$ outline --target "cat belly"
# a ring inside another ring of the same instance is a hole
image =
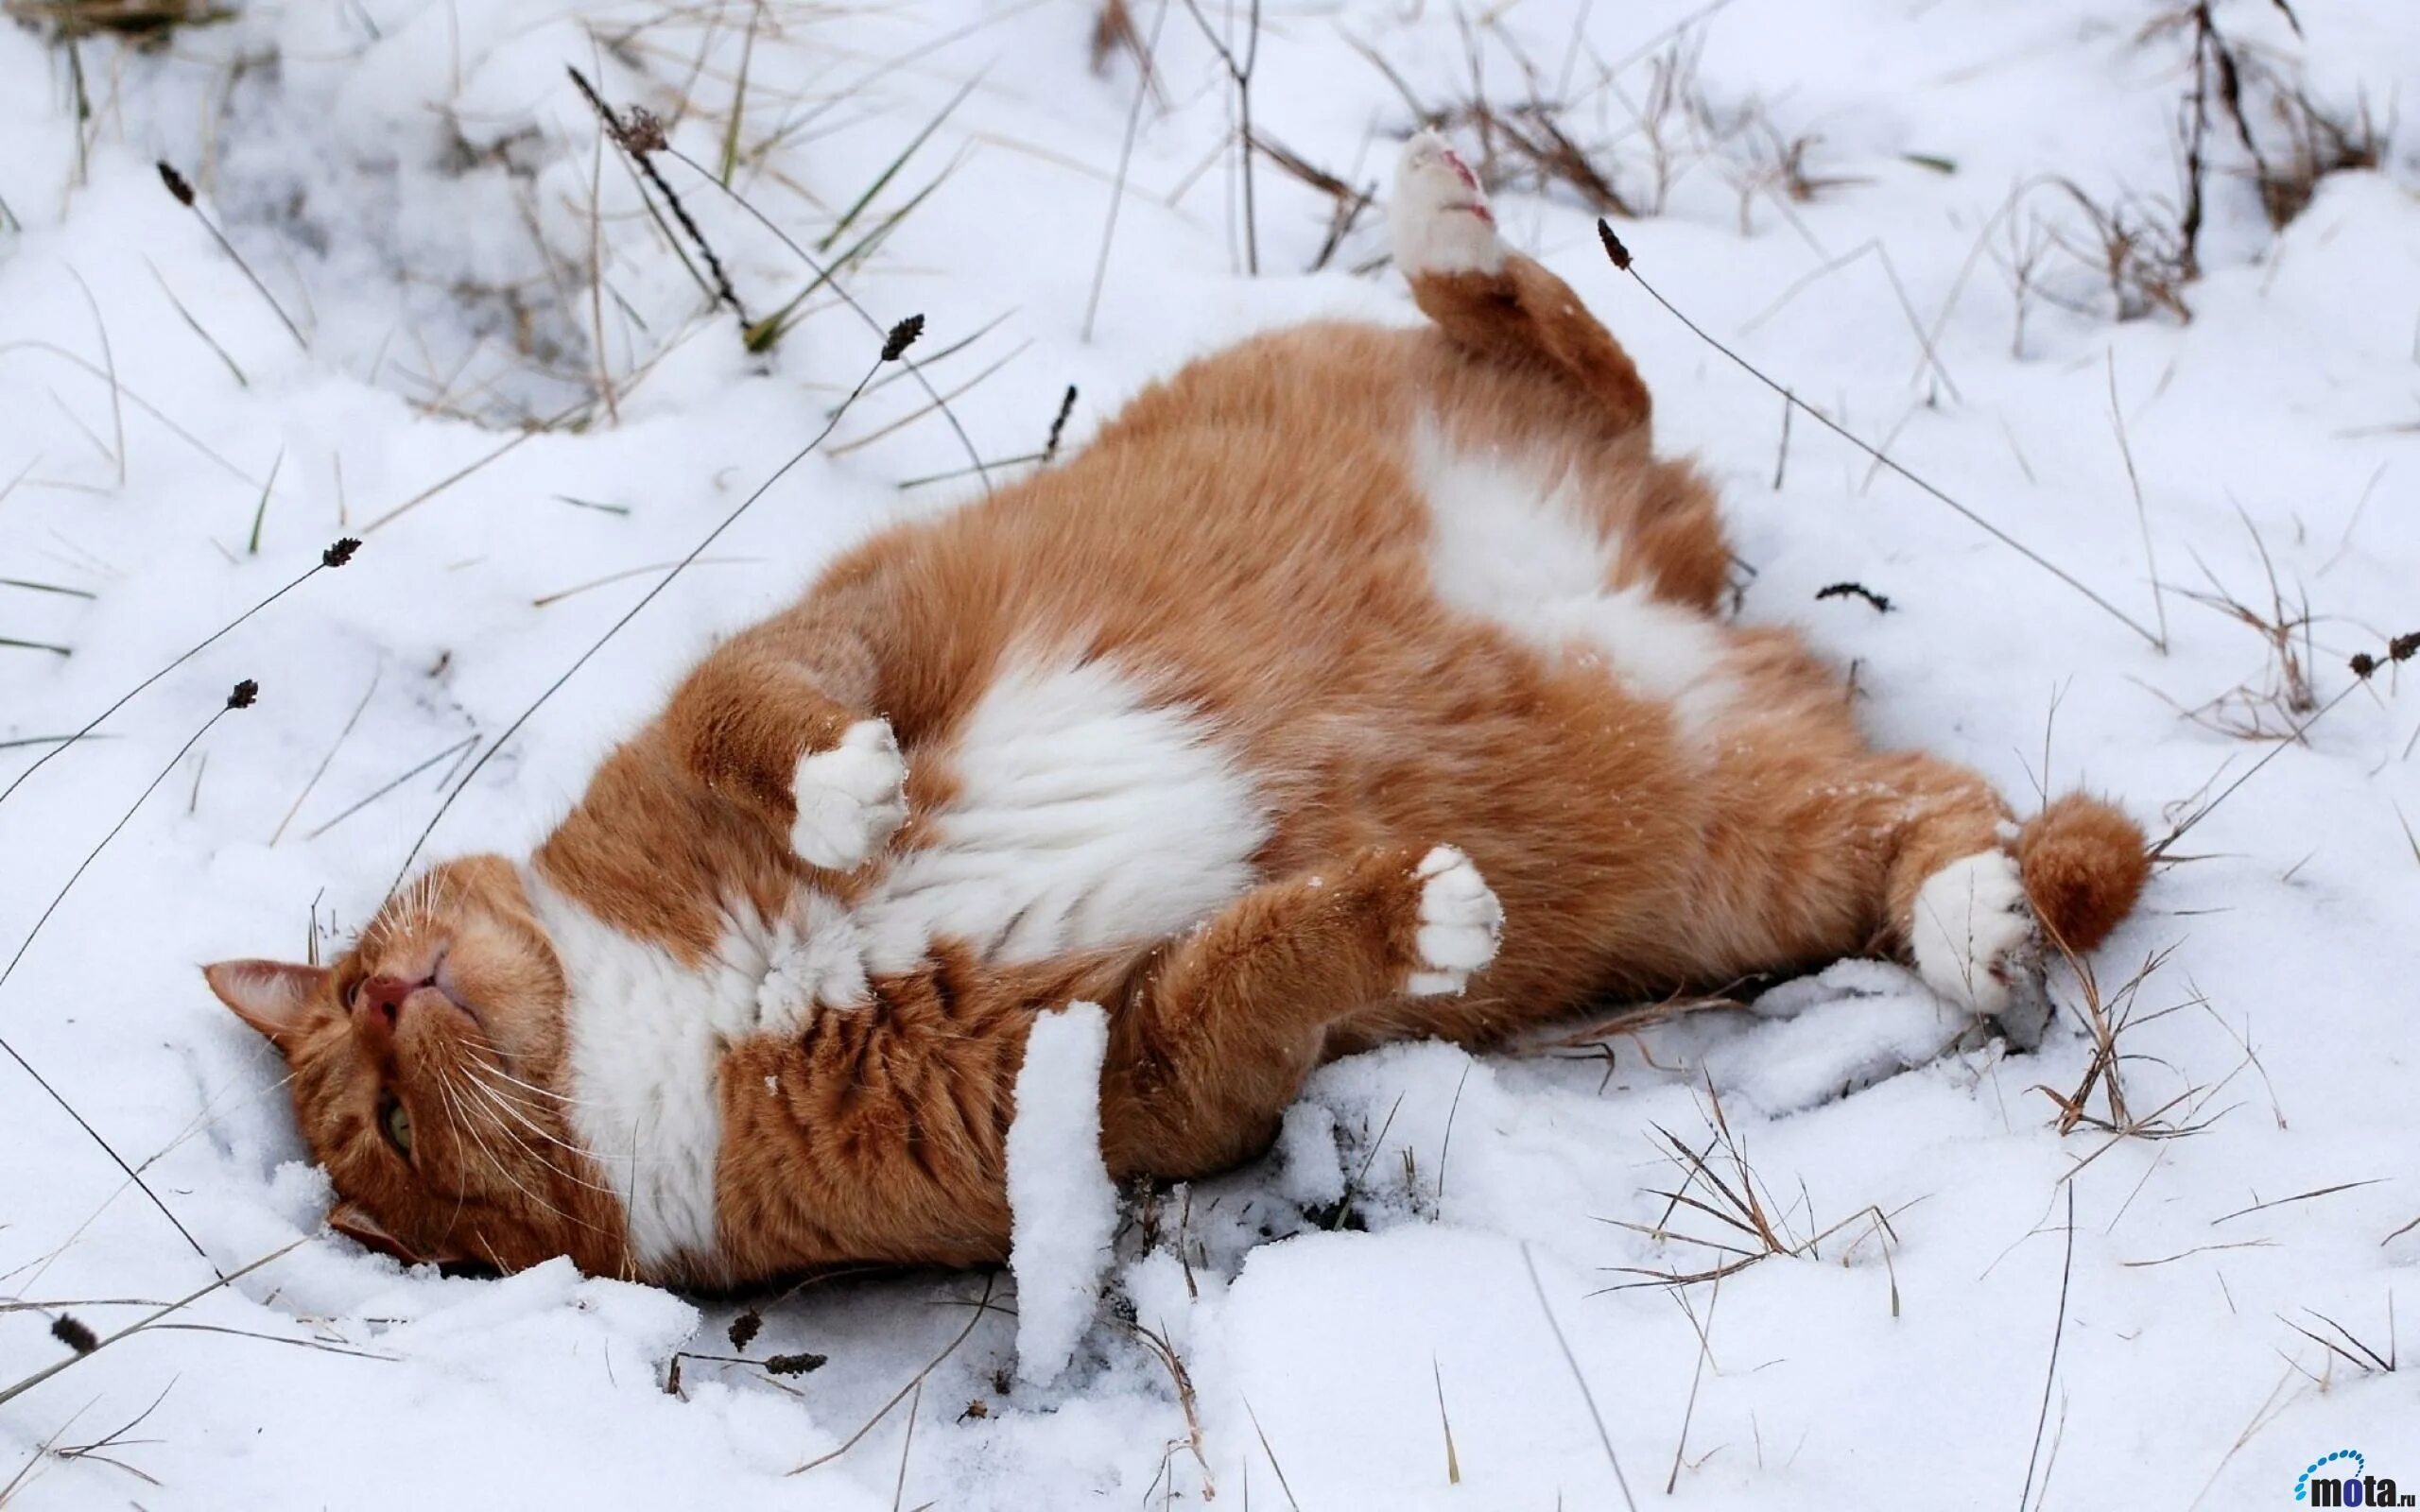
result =
[[[1655,597],[1644,582],[1615,588],[1624,542],[1591,517],[1578,474],[1516,449],[1457,446],[1431,421],[1416,424],[1409,443],[1409,471],[1430,522],[1428,566],[1432,589],[1443,603],[1498,627],[1552,660],[1596,665],[1632,695],[1666,706],[1683,747],[1706,751],[1726,716],[1741,706],[1742,686],[1731,664],[1731,639],[1721,625],[1690,608]]]
[[[1254,882],[1252,857],[1270,833],[1271,817],[1253,781],[1201,713],[1154,699],[1148,680],[1110,661],[1011,655],[950,743],[937,754],[956,779],[954,794],[924,820],[925,844],[904,850],[857,913],[875,973],[906,969],[942,938],[966,942],[986,959],[1016,964],[1125,942],[1162,938],[1194,924]]]

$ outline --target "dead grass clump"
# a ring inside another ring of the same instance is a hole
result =
[[[2197,555],[2195,560],[2208,585],[2206,590],[2175,589],[2184,598],[2211,610],[2252,631],[2261,642],[2266,655],[2260,671],[2237,686],[2189,709],[2169,700],[2187,720],[2221,735],[2250,741],[2299,740],[2301,728],[2319,706],[2311,673],[2317,658],[2311,631],[2316,620],[2305,592],[2298,587],[2296,599],[2286,600],[2274,563],[2258,533],[2246,522],[2261,558],[2267,581],[2266,606],[2256,606],[2223,586]]]
[[[2183,34],[2190,43],[2189,86],[2180,107],[2185,180],[2179,224],[2187,277],[2199,277],[2199,244],[2210,180],[2220,172],[2252,181],[2272,229],[2281,231],[2308,207],[2320,181],[2332,173],[2376,168],[2384,141],[2363,99],[2348,117],[2316,102],[2297,80],[2291,60],[2220,26],[2215,0],[2195,0],[2155,18],[2140,34],[2145,42]],[[2287,0],[2271,1],[2297,39],[2302,35],[2301,22]],[[2241,160],[2222,168],[2217,159],[2230,137]]]
[[[2195,1118],[2215,1090],[2191,1085],[2146,1111],[2130,1097],[2128,1078],[2134,1064],[2152,1060],[2123,1042],[2129,1030],[2204,1002],[2200,997],[2138,1017],[2141,988],[2168,959],[2172,951],[2155,954],[2112,993],[2104,994],[2088,961],[2061,948],[2061,954],[2074,974],[2078,989],[2073,1010],[2091,1045],[2083,1074],[2073,1090],[2064,1093],[2043,1083],[2031,1089],[2048,1097],[2056,1108],[2055,1126],[2062,1136],[2084,1127],[2110,1136],[2110,1142],[2085,1160],[2086,1164],[2122,1138],[2169,1139],[2199,1132],[2213,1120]]]
[[[2267,160],[2257,179],[2263,208],[2273,229],[2282,230],[2308,207],[2322,180],[2335,173],[2376,170],[2381,162],[2388,133],[2380,130],[2364,97],[2349,117],[2333,114],[2298,89],[2276,96],[2272,112],[2288,142],[2283,154]]]
[[[1820,1229],[1803,1182],[1797,1202],[1782,1204],[1746,1158],[1743,1143],[1731,1128],[1710,1078],[1703,1110],[1707,1138],[1697,1147],[1659,1125],[1654,1127],[1681,1178],[1672,1188],[1651,1190],[1667,1204],[1652,1225],[1612,1219],[1615,1224],[1659,1242],[1675,1242],[1705,1251],[1705,1262],[1695,1268],[1611,1267],[1615,1272],[1643,1278],[1607,1288],[1612,1291],[1650,1285],[1676,1288],[1721,1280],[1774,1257],[1823,1260],[1821,1246],[1844,1230],[1855,1229],[1855,1237],[1834,1256],[1844,1267],[1870,1240],[1877,1245],[1889,1278],[1890,1311],[1895,1318],[1901,1306],[1891,1252],[1899,1240],[1890,1214],[1872,1203]]]
[[[6,0],[0,9],[11,19],[26,25],[49,26],[54,39],[74,40],[96,36],[112,36],[147,45],[165,45],[178,28],[216,25],[235,19],[235,9],[200,0]]]
[[[2050,289],[2038,290],[2048,301],[2080,314],[2105,313],[2123,322],[2166,314],[2184,323],[2193,315],[2181,291],[2198,275],[2198,222],[2191,208],[2182,211],[2167,199],[2127,193],[2100,202],[2071,180],[2052,180],[2075,203],[2084,219],[2080,232],[2052,225],[2048,232],[2049,244],[2069,255],[2106,285],[2109,302],[2107,312],[2096,312],[2084,301],[2066,299]]]

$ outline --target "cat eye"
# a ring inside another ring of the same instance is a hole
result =
[[[380,1122],[382,1129],[388,1140],[399,1153],[408,1159],[412,1150],[412,1131],[410,1116],[400,1101],[389,1098],[382,1110]]]

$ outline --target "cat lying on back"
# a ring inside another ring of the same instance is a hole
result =
[[[1878,949],[1910,960],[1942,998],[1979,1018],[2039,1016],[2043,938],[2088,951],[2128,912],[2147,872],[2138,830],[2108,805],[2070,796],[2018,828],[1979,776],[1925,754],[1869,750],[1838,679],[1786,629],[1729,626],[1716,615],[1729,559],[1710,490],[1688,467],[1651,455],[1648,395],[1626,354],[1553,274],[1503,247],[1474,179],[1434,136],[1407,147],[1393,198],[1397,257],[1430,327],[1307,324],[1205,358],[1136,399],[1080,457],[942,520],[892,529],[836,562],[799,605],[714,651],[527,862],[478,855],[440,865],[390,901],[332,970],[237,961],[208,969],[218,996],[285,1052],[302,1132],[340,1194],[335,1227],[401,1256],[521,1267],[564,1254],[592,1273],[720,1286],[838,1261],[972,1263],[1003,1260],[1010,1233],[1002,1149],[1031,1018],[1078,998],[1106,1005],[1114,1028],[1100,1092],[1105,1160],[1114,1176],[1200,1177],[1262,1150],[1307,1073],[1325,1059],[1408,1036],[1481,1045],[1599,1000],[1634,1000]]]

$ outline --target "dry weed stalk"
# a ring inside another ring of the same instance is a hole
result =
[[[2159,279],[2137,286],[2157,304],[2184,313],[2173,284],[2191,282],[2201,275],[2201,242],[2221,134],[2231,135],[2246,165],[2235,172],[2252,180],[2271,229],[2281,232],[2309,205],[2321,180],[2333,173],[2372,169],[2379,163],[2385,140],[2362,98],[2348,117],[2318,104],[2293,77],[2290,67],[2221,27],[2215,0],[2192,0],[2153,19],[2138,35],[2143,43],[2183,33],[2190,40],[2189,84],[2179,108],[2183,158],[2181,201],[2174,209],[2172,230],[2140,266],[2161,269]],[[2304,27],[2287,0],[2269,0],[2299,39]],[[2285,144],[2264,148],[2255,120],[2265,120]]]
[[[441,801],[401,864],[392,887],[400,887],[410,868],[446,813],[493,756],[594,657],[695,562],[771,488],[823,443],[883,366],[900,359],[923,331],[924,318],[914,314],[891,327],[878,354],[823,426],[736,506],[527,706],[494,740],[490,742]]]
[[[67,1356],[0,1389],[0,1406],[116,1343],[147,1331],[174,1327],[167,1320],[189,1306],[279,1260],[309,1241],[299,1239],[233,1271],[219,1275],[211,1282],[176,1300],[164,1305],[129,1325],[105,1335],[92,1337],[87,1348],[79,1342]]]
[[[1116,226],[1125,198],[1133,147],[1140,126],[1143,108],[1155,77],[1152,65],[1167,12],[1169,0],[1159,0],[1148,42],[1137,43],[1141,72],[1121,139],[1119,158],[1081,329],[1083,339],[1088,345],[1092,338],[1106,279]],[[1097,33],[1095,58],[1096,72],[1099,70],[1102,56]],[[1118,15],[1125,15],[1123,0],[1108,0]],[[1125,25],[1131,33],[1131,19]],[[1111,11],[1105,7],[1104,17]]]
[[[72,872],[31,928],[5,969],[0,969],[0,986],[4,986],[29,951],[36,938],[82,876],[175,768],[227,713],[251,708],[258,696],[258,684],[250,679],[235,683],[224,703],[201,724]],[[192,1248],[209,1263],[207,1253],[154,1190],[78,1110],[12,1044],[0,1038],[0,1050],[92,1140],[170,1223]],[[2,1403],[9,1394],[0,1394]]]
[[[2394,1294],[2388,1293],[2386,1348],[2383,1353],[2327,1315],[2307,1307],[2303,1311],[2334,1332],[2342,1344],[2279,1314],[2278,1320],[2305,1338],[2321,1346],[2331,1357],[2344,1361],[2360,1375],[2394,1374],[2399,1370],[2399,1351],[2395,1326]]]
[[[300,349],[308,352],[309,343],[294,321],[222,232],[200,208],[192,186],[173,165],[162,160],[155,165],[164,186],[178,202],[188,209],[227,256],[238,268],[277,316]]]
[[[971,1309],[965,1327],[845,1440],[831,1451],[797,1466],[786,1473],[795,1477],[846,1454],[902,1402],[916,1395],[920,1400],[921,1387],[928,1376],[959,1349],[987,1314],[995,1311],[992,1298],[997,1275],[986,1275],[982,1295]]]
[[[1650,1027],[1704,1011],[1747,1008],[1746,1000],[1733,994],[1744,991],[1752,983],[1744,979],[1712,995],[1677,993],[1653,1002],[1622,1005],[1580,1022],[1557,1027],[1543,1035],[1523,1040],[1511,1048],[1518,1056],[1599,1063],[1604,1069],[1598,1092],[1603,1092],[1618,1066],[1611,1040],[1629,1037],[1651,1066],[1657,1065],[1647,1054],[1639,1034]]]
[[[1186,1437],[1170,1443],[1163,1458],[1161,1471],[1166,1474],[1171,1459],[1178,1449],[1188,1450],[1197,1464],[1202,1482],[1201,1499],[1206,1503],[1217,1499],[1215,1479],[1207,1460],[1195,1387],[1187,1366],[1164,1332],[1146,1327],[1136,1320],[1127,1323],[1131,1333],[1149,1349],[1169,1375],[1186,1428]]]
[[[2302,744],[2311,729],[2359,689],[2368,686],[2376,674],[2384,666],[2399,665],[2420,655],[2420,630],[2400,634],[2388,641],[2381,655],[2366,652],[2355,653],[2347,662],[2354,679],[2298,723],[2288,737],[2274,742],[2266,753],[2214,796],[2199,803],[2164,836],[2150,847],[2147,852],[2155,860],[2167,859],[2173,845],[2290,747]],[[2217,782],[2215,773],[2204,790]]]
[[[1202,11],[1198,0],[1183,1],[1227,73],[1232,86],[1236,123],[1232,138],[1239,158],[1247,272],[1256,278],[1260,272],[1257,237],[1254,161],[1256,148],[1253,126],[1252,88],[1262,33],[1262,0],[1248,0],[1247,34],[1240,55]],[[1231,0],[1228,19],[1232,29],[1233,12]]]
[[[1886,468],[2072,589],[2156,648],[2165,650],[2159,636],[2062,567],[1866,442],[1714,337],[1667,300],[1637,268],[1633,256],[1607,221],[1600,218],[1597,224],[1603,248],[1616,269],[1628,274],[1652,300],[1697,336],[1796,407]]]
[[[240,626],[323,571],[338,569],[350,562],[362,541],[349,537],[340,539],[323,550],[318,562],[136,684],[69,736],[55,745],[0,791],[1,804],[43,766],[63,751],[91,734],[97,727],[148,687]]]
[[[663,200],[703,261],[711,277],[715,297],[729,307],[744,328],[751,321],[717,254],[674,190],[654,166],[652,154],[669,149],[663,123],[642,107],[632,107],[626,114],[617,115],[577,67],[568,67],[569,77],[598,118],[606,137],[612,140],[629,163]]]
[[[1636,1504],[1613,1445],[1601,1413],[1545,1292],[1529,1243],[1525,1239],[1521,1244],[1521,1254],[1536,1300],[1547,1320],[1595,1427],[1604,1453],[1629,1512],[1636,1512]]]

